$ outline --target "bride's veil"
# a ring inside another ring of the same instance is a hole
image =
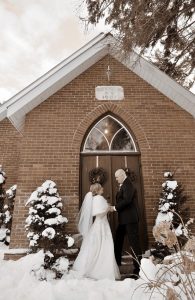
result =
[[[78,230],[80,234],[84,237],[85,237],[89,230],[91,226],[93,221],[92,212],[92,205],[93,197],[92,192],[88,192],[85,196],[84,200],[81,207],[78,217]]]

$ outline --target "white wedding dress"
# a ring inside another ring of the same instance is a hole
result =
[[[105,279],[105,278],[113,280],[120,279],[120,274],[119,269],[116,262],[114,252],[114,248],[112,235],[108,221],[107,216],[108,204],[104,197],[100,195],[93,196],[92,207],[92,215],[95,216],[95,221],[91,226],[88,233],[85,236],[82,243],[80,251],[75,261],[73,266],[73,270],[80,272],[84,276],[89,278],[98,279]]]

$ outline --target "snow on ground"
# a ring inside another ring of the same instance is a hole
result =
[[[0,243],[0,300],[38,300],[36,299],[45,300],[117,300],[121,299],[126,300],[145,300],[149,299],[156,300],[160,300],[163,298],[159,295],[154,294],[150,299],[150,294],[147,294],[142,285],[145,282],[142,278],[136,281],[132,279],[126,279],[122,281],[100,280],[98,281],[85,278],[82,278],[79,274],[72,271],[65,275],[59,280],[40,281],[35,278],[32,273],[32,269],[40,266],[43,260],[43,255],[42,250],[36,254],[28,255],[17,261],[7,261],[3,260],[3,254],[8,248]]]
[[[0,266],[1,264],[1,260],[3,259],[4,255],[4,253],[8,248],[4,243],[0,242]],[[0,277],[1,279],[1,275]]]

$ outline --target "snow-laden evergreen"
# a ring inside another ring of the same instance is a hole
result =
[[[162,191],[160,195],[159,202],[158,212],[157,216],[153,230],[153,234],[156,240],[155,249],[153,249],[152,254],[160,258],[162,258],[167,255],[171,253],[170,247],[176,249],[176,244],[180,247],[186,242],[189,237],[190,231],[188,227],[193,221],[193,219],[189,219],[188,208],[184,207],[186,201],[186,197],[181,184],[177,182],[174,178],[173,173],[169,172],[165,172],[164,175],[165,180],[162,185]],[[169,247],[167,247],[167,242],[169,240]]]
[[[166,180],[162,185],[162,189],[161,196],[159,200],[159,206],[158,210],[159,210],[156,220],[156,225],[163,221],[171,222],[170,223],[171,229],[175,232],[177,236],[181,236],[183,235],[187,237],[188,231],[182,222],[186,222],[188,218],[188,210],[187,208],[183,208],[183,206],[186,201],[186,196],[184,195],[182,185],[175,180],[174,181],[173,174],[170,172],[165,172],[163,176],[167,179]]]
[[[5,189],[4,187],[6,179],[6,175],[4,171],[3,170],[2,165],[0,165],[0,213],[1,215],[4,204],[5,194]]]
[[[51,269],[55,271],[55,276],[59,277],[62,275],[61,271],[65,269],[67,270],[68,262],[67,258],[62,258],[64,255],[66,249],[74,244],[74,239],[70,236],[65,233],[65,225],[68,221],[67,218],[62,216],[62,201],[58,193],[57,188],[55,182],[50,180],[46,180],[37,190],[32,193],[27,202],[26,205],[30,205],[29,210],[29,214],[26,220],[26,230],[28,230],[27,238],[29,239],[29,243],[30,253],[34,253],[43,248],[45,255],[44,265],[42,267],[42,271],[37,269],[37,273],[40,279],[42,279],[47,275],[42,274],[45,269]]]
[[[12,222],[12,218],[14,206],[14,201],[16,193],[17,187],[17,185],[13,185],[11,188],[6,191],[5,188],[6,178],[6,174],[3,170],[1,165],[0,168],[0,242],[4,242],[6,244],[4,245],[9,245],[10,241],[10,237]]]

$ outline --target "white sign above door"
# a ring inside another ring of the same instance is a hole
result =
[[[123,100],[124,98],[124,90],[122,86],[97,86],[95,89],[95,96],[97,100]]]

